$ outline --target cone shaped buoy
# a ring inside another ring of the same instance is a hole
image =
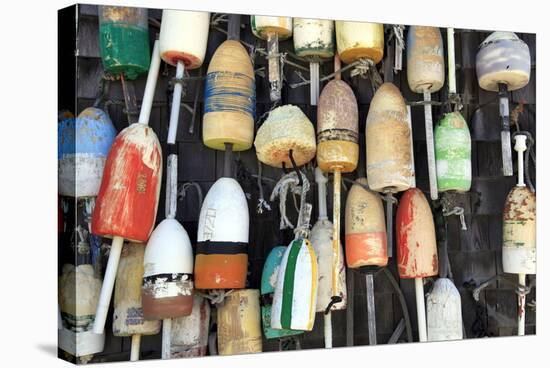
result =
[[[92,233],[101,236],[119,236],[135,242],[146,242],[152,230],[156,216],[160,191],[160,183],[162,172],[162,155],[159,141],[152,128],[140,123],[135,123],[120,132],[112,145],[107,158],[100,188],[93,214],[92,223]]]
[[[427,327],[428,341],[442,341],[459,340],[463,338],[463,329],[460,293],[451,280],[444,278],[440,278],[435,281],[434,286],[427,299]]]
[[[58,190],[60,195],[75,197],[89,197],[98,195],[106,159],[112,144],[116,136],[116,131],[108,115],[101,109],[90,107],[83,110],[75,120],[73,116],[60,120],[58,127],[58,173],[59,181]]]
[[[383,206],[382,201],[377,194],[363,187],[362,185],[367,186],[367,178],[361,178],[356,180],[349,193],[346,201],[345,224],[345,232],[346,262],[349,268],[359,268],[365,266],[373,266],[384,267],[388,264],[386,229]]]
[[[171,340],[171,358],[191,357],[204,356],[207,350],[211,311],[210,305],[207,299],[195,294],[193,297],[193,305],[192,312],[189,316],[172,319]]]
[[[420,189],[416,188],[411,188],[404,193],[400,200],[396,216],[397,254],[397,260],[398,270],[400,278],[422,278],[437,275],[438,271],[438,261],[435,228],[433,217],[428,201]]]
[[[208,147],[219,150],[225,150],[225,143],[231,143],[234,151],[248,150],[252,145],[254,133],[254,123],[256,98],[254,69],[247,51],[237,40],[227,40],[217,48],[209,64],[206,80],[205,97],[205,108],[203,120],[203,143]]]
[[[435,153],[437,176],[437,183],[439,192],[451,191],[466,192],[470,190],[472,178],[471,157],[471,138],[469,129],[467,124],[460,112],[446,113],[436,126],[434,133]]]
[[[507,273],[522,274],[536,274],[536,200],[535,195],[531,190],[526,187],[516,186],[511,190],[506,199],[504,207],[503,218],[503,246],[502,251],[503,271]]]
[[[263,269],[261,281],[261,307],[263,331],[266,338],[267,339],[281,338],[286,336],[290,336],[303,333],[303,331],[298,331],[287,329],[275,329],[271,328],[271,313],[273,300],[273,296],[275,289],[282,259],[286,249],[284,246],[276,246],[271,251],[266,259]]]
[[[296,330],[311,331],[314,325],[317,293],[318,274],[316,257],[312,246],[308,239],[296,239],[288,246],[282,259],[274,294],[271,319],[271,327],[275,329],[291,329]]]
[[[402,95],[395,85],[385,82],[377,91],[372,100],[368,112],[366,124],[366,155],[367,175],[370,188],[375,191],[382,192],[386,190],[397,191],[403,191],[409,188],[414,174],[411,157],[411,130],[408,123],[407,109]]]
[[[219,355],[230,355],[262,352],[262,344],[260,314],[259,291],[254,289],[245,289],[241,290],[235,290],[226,296],[222,305],[217,308],[217,323],[218,351]]]
[[[419,93],[428,92],[432,93],[438,91],[443,86],[445,79],[445,62],[444,57],[443,42],[440,30],[436,27],[420,26],[410,26],[408,30],[407,41],[407,73],[408,85],[413,92]]]
[[[187,233],[183,227],[177,220],[168,218],[160,223],[153,232],[147,244],[144,257],[144,269],[142,291],[142,296],[144,317],[149,320],[159,320],[190,315],[193,305],[193,283],[192,279],[193,265],[193,253],[191,244]]]
[[[334,21],[330,20],[299,18],[293,18],[293,39],[295,54],[300,57],[308,59],[316,59],[329,58],[334,55]]]
[[[358,135],[358,108],[356,99],[350,87],[343,80],[333,80],[326,85],[321,94],[317,111],[317,138],[318,142],[317,153],[317,162],[320,168],[325,172],[337,169],[343,172],[352,172],[357,166],[359,154]]]
[[[98,12],[99,24],[99,46],[104,69],[108,72],[116,75],[123,74],[128,79],[132,80],[149,70],[150,58],[148,14],[148,8],[107,6],[99,6]]]
[[[210,13],[206,12],[200,12],[176,10],[163,10],[159,40],[160,44],[160,57],[167,63],[174,66],[181,60],[184,64],[186,69],[195,69],[200,67],[203,63],[206,51],[210,21]]]
[[[528,84],[530,79],[531,61],[529,46],[515,34],[511,32],[493,32],[481,43],[476,56],[476,71],[480,87],[486,90],[493,91],[499,91],[499,84],[506,84],[509,91],[516,90],[522,88]]]
[[[302,111],[299,107],[292,105],[285,105],[274,109],[270,112],[268,117],[258,130],[254,144],[258,160],[270,166],[281,168],[283,163],[288,168],[292,166],[288,151],[293,150],[293,157],[298,167],[308,162],[315,156],[316,150],[315,131],[312,123]]]
[[[384,26],[380,23],[357,22],[347,21],[336,21],[335,23],[337,48],[340,58],[344,63],[349,64],[354,62],[361,58],[366,58],[371,60],[376,64],[382,60],[384,49]]]
[[[120,260],[115,283],[114,297],[113,336],[154,335],[160,332],[161,326],[161,322],[156,320],[148,321],[144,319],[141,294],[143,273],[144,268],[143,264],[145,248],[142,244],[136,244],[130,243],[124,245]]]
[[[217,180],[208,192],[201,209],[198,226],[197,247],[195,265],[195,287],[199,289],[219,289],[244,288],[246,280],[248,256],[247,249],[249,237],[249,218],[248,207],[245,195],[238,182],[234,179],[225,177]]]

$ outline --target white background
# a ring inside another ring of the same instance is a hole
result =
[[[57,88],[73,88],[73,86],[57,86],[57,9],[73,4],[67,1],[53,0],[34,2],[20,0],[2,1],[1,39],[0,118],[0,268],[2,277],[0,287],[0,367],[55,367],[69,365],[56,357],[57,330],[56,303],[57,293],[56,264],[57,240],[57,140]],[[445,343],[404,344],[389,346],[347,348],[281,353],[265,353],[247,356],[202,358],[189,360],[149,361],[123,366],[142,367],[214,367],[277,366],[281,367],[347,365],[366,367],[424,366],[469,367],[547,366],[550,347],[546,300],[548,289],[544,270],[549,265],[545,231],[548,227],[547,175],[548,127],[546,108],[550,105],[548,101],[545,55],[548,49],[549,21],[545,1],[459,1],[365,0],[358,2],[343,0],[332,2],[305,0],[249,1],[239,0],[162,0],[122,1],[110,0],[97,3],[238,13],[295,16],[358,20],[402,24],[421,24],[446,27],[537,32],[537,66],[538,211],[537,337],[480,339]],[[103,366],[116,368],[125,362]]]

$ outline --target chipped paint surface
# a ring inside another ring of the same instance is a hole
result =
[[[195,69],[201,66],[205,58],[210,22],[210,13],[206,12],[200,12],[176,10],[168,10],[164,9],[162,15],[162,19],[159,38],[159,46],[161,58],[168,64],[175,66],[179,60],[184,62],[186,69]]]
[[[222,305],[217,308],[217,321],[218,351],[219,355],[229,355],[262,352],[262,342],[260,320],[259,291],[254,289],[243,289],[241,290],[234,290],[231,294],[227,295]]]
[[[335,21],[337,50],[342,62],[349,64],[361,58],[367,58],[373,60],[375,64],[381,61],[383,57],[384,47],[384,24],[376,23],[345,21]]]
[[[234,40],[227,40],[219,46],[213,56],[208,68],[205,91],[205,103],[203,121],[203,142],[210,148],[221,150],[225,149],[225,143],[231,143],[235,152],[249,149],[252,145],[254,134],[254,124],[256,97],[254,72],[250,58],[244,47],[238,42]]]
[[[59,283],[60,290],[59,295],[59,307],[63,318],[67,325],[80,331],[87,330],[93,323],[101,286],[101,280],[96,276],[92,265],[86,264],[75,266],[71,264],[63,264],[62,274]]]
[[[506,83],[509,91],[516,90],[522,88],[528,84],[530,79],[531,63],[530,50],[526,43],[511,32],[493,32],[481,44],[476,57],[476,73],[478,77],[479,86],[486,90],[498,92],[498,83]]]
[[[397,191],[402,191],[408,189],[414,174],[411,157],[411,130],[408,123],[408,116],[406,106],[403,98],[396,86],[390,83],[384,83],[377,91],[372,100],[368,112],[366,124],[366,155],[367,175],[370,188],[375,191],[382,191],[386,188],[392,188]]]
[[[387,248],[386,229],[383,205],[379,196],[375,193],[364,189],[360,184],[367,185],[367,178],[361,178],[357,180],[358,184],[353,185],[348,195],[346,202],[345,218],[346,250],[346,261],[349,268],[358,268],[364,266],[378,266],[382,267],[388,264]]]
[[[327,220],[318,220],[313,227],[311,233],[310,240],[314,250],[318,267],[318,284],[316,308],[316,312],[324,312],[330,302],[333,295],[332,290],[332,240],[333,224]],[[346,270],[345,270],[343,250],[340,243],[339,249],[338,278],[338,288],[342,301],[333,305],[330,310],[344,310],[347,306]]]
[[[526,187],[514,187],[507,196],[504,208],[503,217],[503,246],[502,250],[503,266],[503,272],[521,274],[536,274],[536,196]]]
[[[334,56],[334,21],[330,20],[324,20],[300,18],[293,18],[293,35],[294,49],[297,56],[312,60],[316,60],[322,58],[329,58]]]
[[[443,86],[445,79],[445,63],[442,37],[439,28],[423,26],[410,26],[408,30],[407,41],[407,74],[408,84],[411,90],[417,93],[422,93],[426,91],[433,93],[438,91]]]
[[[288,169],[293,166],[289,158],[289,150],[293,149],[293,156],[297,165],[300,166],[308,162],[315,157],[316,149],[315,131],[312,123],[302,111],[299,107],[292,105],[283,105],[271,111],[267,119],[258,129],[254,143],[258,160],[267,165],[279,168],[281,168],[283,161]]]
[[[280,41],[286,40],[292,36],[293,26],[293,19],[289,17],[263,16],[251,15],[251,30],[255,36],[262,39],[267,40],[269,33],[277,34]]]
[[[450,279],[444,278],[440,278],[435,281],[433,289],[427,298],[427,325],[428,341],[444,341],[459,340],[463,338],[463,329],[461,303],[461,297],[458,290]]]
[[[396,216],[397,256],[398,271],[401,278],[422,278],[437,275],[438,271],[438,261],[435,228],[432,212],[425,196],[418,188],[411,188],[404,193],[400,200]]]
[[[211,313],[211,309],[208,300],[196,294],[193,299],[193,307],[192,312],[189,316],[172,319],[171,342],[171,358],[205,356],[207,349],[209,326]]]
[[[64,327],[58,331],[58,343],[60,349],[67,352],[76,357],[83,357],[102,352],[104,350],[105,340],[105,333],[97,334],[90,330],[88,331],[75,332]]]
[[[161,325],[161,321],[146,321],[143,316],[141,290],[143,271],[143,263],[145,248],[142,244],[128,243],[124,245],[119,263],[115,285],[114,296],[113,333],[116,336],[130,336],[135,334],[144,335],[153,335],[160,332]]]

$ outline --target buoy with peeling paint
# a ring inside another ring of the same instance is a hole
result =
[[[503,272],[509,273],[518,274],[519,285],[526,285],[526,274],[536,274],[536,199],[535,195],[529,188],[525,186],[523,173],[524,159],[524,153],[526,149],[526,135],[519,134],[515,136],[515,149],[518,153],[518,183],[509,193],[504,204],[503,219],[503,246],[502,250]],[[518,295],[518,335],[525,335],[525,295]]]
[[[410,187],[414,172],[411,157],[411,130],[408,123],[408,114],[404,99],[397,87],[391,83],[384,83],[376,92],[370,104],[366,122],[366,154],[367,176],[370,189],[379,192],[398,192],[406,190]]]
[[[63,322],[63,326],[58,331],[58,336],[59,348],[78,358],[91,359],[91,355],[102,352],[104,348],[105,337],[104,333],[98,334],[94,333],[91,328],[95,317],[95,313],[101,286],[101,281],[95,273],[92,265],[88,264],[77,265],[76,267],[72,264],[65,264],[62,270],[62,274],[59,281],[60,290],[59,297],[59,306]]]
[[[282,338],[303,333],[303,331],[286,329],[275,329],[271,328],[271,313],[274,293],[280,267],[282,259],[286,249],[286,246],[276,246],[271,251],[265,261],[262,273],[260,295],[261,293],[261,310],[263,331],[266,339]]]
[[[293,26],[293,19],[290,17],[285,17],[265,16],[251,15],[251,28],[254,35],[259,38],[267,41],[268,77],[270,84],[270,99],[274,102],[281,99],[282,79],[280,69],[279,42],[287,39],[292,36]]]
[[[315,156],[316,150],[315,131],[312,123],[299,107],[292,105],[285,105],[274,109],[269,114],[266,120],[260,127],[257,132],[254,144],[258,160],[265,164],[278,168],[281,168],[283,164],[288,168],[292,167],[289,153],[291,149],[293,157],[297,166],[303,165],[310,161]]]
[[[58,125],[58,176],[59,180],[58,191],[60,195],[80,198],[85,197],[93,197],[98,195],[106,159],[116,135],[116,130],[110,118],[103,110],[93,107],[88,107],[81,112],[76,119],[72,117],[61,119]]]
[[[172,320],[170,358],[193,357],[203,356],[207,354],[208,336],[210,324],[211,309],[208,300],[194,293],[193,300],[193,304],[192,313],[188,316],[176,318]]]
[[[98,6],[99,32],[99,45],[101,57],[105,71],[116,75],[123,74],[126,79],[133,80],[149,70],[150,58],[148,12],[147,8],[109,6]]]
[[[219,150],[225,150],[225,144],[232,144],[233,151],[241,151],[249,149],[252,145],[254,134],[254,123],[256,98],[254,70],[248,53],[241,43],[235,40],[227,40],[217,48],[209,64],[206,80],[204,117],[203,118],[203,142],[207,147]]]
[[[285,251],[281,264],[274,293],[271,317],[271,327],[275,329],[287,329],[307,331],[311,331],[314,324],[317,294],[318,276],[316,256],[310,241],[306,239],[299,238],[292,241]]]
[[[337,50],[342,62],[349,64],[363,58],[372,60],[375,65],[383,59],[384,45],[384,26],[380,23],[357,22],[349,21],[335,21]]]
[[[124,245],[121,256],[116,278],[114,294],[113,333],[114,336],[123,337],[131,336],[131,361],[139,360],[139,351],[141,335],[154,335],[160,333],[161,323],[157,320],[145,321],[142,305],[142,300],[141,291],[143,271],[143,263],[145,248],[140,244],[135,244],[129,243]]]
[[[198,227],[196,257],[195,262],[195,288],[200,289],[221,289],[244,288],[246,280],[248,256],[247,250],[249,237],[249,218],[248,207],[245,195],[238,182],[232,178],[222,177],[213,184],[204,200],[200,214]]]
[[[482,89],[499,92],[499,111],[502,123],[501,140],[501,145],[503,161],[503,174],[508,177],[513,175],[512,151],[511,144],[508,91],[513,91],[524,87],[529,83],[531,67],[529,46],[513,32],[493,32],[480,44],[476,58],[476,69],[479,85]]]
[[[461,309],[461,297],[458,290],[450,279],[446,278],[440,278],[435,281],[433,289],[427,298],[427,335],[428,341],[444,341],[459,340],[463,338],[462,310]]]
[[[319,68],[320,60],[334,57],[334,21],[330,20],[311,19],[303,18],[293,18],[293,38],[295,54],[299,57],[303,58],[309,61],[310,71],[310,101],[311,105],[316,106],[319,98]]]
[[[438,259],[434,220],[428,201],[420,189],[416,188],[411,188],[404,193],[400,200],[396,216],[397,250],[397,259],[398,271],[400,278],[415,279],[415,285],[419,336],[420,342],[427,341],[426,316],[423,282],[423,278],[438,275]]]
[[[346,260],[348,267],[356,269],[363,267],[384,267],[388,264],[386,229],[383,206],[382,201],[377,194],[367,189],[368,183],[366,178],[358,178],[350,190],[346,201],[345,218],[345,238]]]
[[[439,192],[453,191],[460,192],[466,192],[470,190],[472,178],[471,157],[471,138],[469,129],[467,124],[460,112],[452,112],[444,115],[435,128],[434,134],[435,152],[435,160],[437,172],[437,183]]]
[[[409,88],[414,92],[423,94],[424,101],[425,129],[430,190],[430,196],[432,200],[438,199],[437,180],[435,157],[434,144],[432,110],[430,102],[432,93],[439,91],[443,85],[445,80],[445,66],[444,59],[443,42],[440,30],[436,27],[418,26],[410,26],[408,31],[407,40],[407,76]]]
[[[120,132],[115,139],[107,157],[100,187],[92,218],[92,234],[113,238],[93,327],[93,331],[98,334],[103,332],[114,284],[124,239],[142,243],[147,240],[154,226],[158,204],[162,171],[162,156],[160,144],[154,131],[148,125],[160,63],[158,42],[155,42],[138,123],[134,123]]]
[[[175,218],[166,218],[158,225],[152,233],[145,249],[143,281],[142,290],[143,310],[145,318],[149,320],[159,320],[190,315],[193,304],[193,253],[191,244],[187,233],[181,224]]]
[[[226,296],[222,305],[218,306],[217,311],[217,331],[218,351],[219,355],[230,355],[262,352],[262,340],[261,333],[259,291],[255,289],[244,289],[242,290],[235,290]]]

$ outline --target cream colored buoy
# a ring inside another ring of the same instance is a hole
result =
[[[205,99],[205,105],[203,121],[203,142],[207,147],[224,151],[226,143],[232,144],[233,151],[241,151],[249,149],[252,145],[254,133],[255,98],[255,83],[254,70],[249,55],[240,42],[233,40],[227,40],[219,46],[210,61],[206,78]]]
[[[368,112],[366,124],[366,161],[369,186],[372,190],[379,192],[396,192],[403,191],[409,188],[414,174],[411,157],[411,130],[408,123],[407,109],[402,95],[395,85],[385,82],[377,91],[372,100]]]
[[[336,40],[338,53],[342,61],[347,64],[352,63],[362,58],[370,59],[375,65],[383,59],[384,45],[384,31],[383,24],[377,23],[358,22],[346,21],[335,21],[336,35]]]
[[[440,278],[435,281],[434,286],[427,299],[427,333],[428,341],[442,341],[459,340],[463,338],[462,310],[461,309],[461,297],[458,290],[450,279],[446,278]]]
[[[217,180],[211,188],[204,200],[199,217],[195,266],[195,288],[200,289],[221,289],[244,288],[246,280],[248,256],[247,250],[249,237],[249,219],[248,206],[245,195],[239,184],[235,179],[223,177]]]
[[[284,105],[272,110],[266,120],[260,127],[257,132],[254,144],[258,160],[267,165],[280,168],[284,165],[288,168],[292,167],[289,153],[292,149],[292,154],[297,166],[303,165],[311,160],[315,156],[316,150],[315,131],[312,123],[299,107],[292,105]]]
[[[263,16],[251,15],[251,28],[254,35],[259,38],[267,41],[268,59],[268,78],[271,85],[270,94],[271,101],[278,101],[281,97],[282,79],[280,73],[279,60],[279,40],[286,40],[292,36],[293,24],[292,18],[287,17]]]
[[[124,245],[120,260],[115,283],[114,298],[113,328],[113,336],[132,336],[131,353],[131,361],[139,360],[139,351],[140,339],[142,335],[154,335],[160,332],[161,324],[158,320],[146,321],[143,316],[141,289],[143,273],[143,263],[145,248],[140,244],[128,244]]]
[[[261,313],[259,299],[259,290],[253,289],[245,289],[241,290],[235,290],[226,296],[222,305],[218,306],[217,311],[217,323],[218,351],[219,355],[230,355],[262,352],[262,347],[261,326],[260,319]]]
[[[193,297],[193,305],[192,312],[189,316],[172,319],[170,358],[193,357],[202,356],[206,355],[208,340],[209,327],[211,311],[210,305],[207,299],[195,294]]]

